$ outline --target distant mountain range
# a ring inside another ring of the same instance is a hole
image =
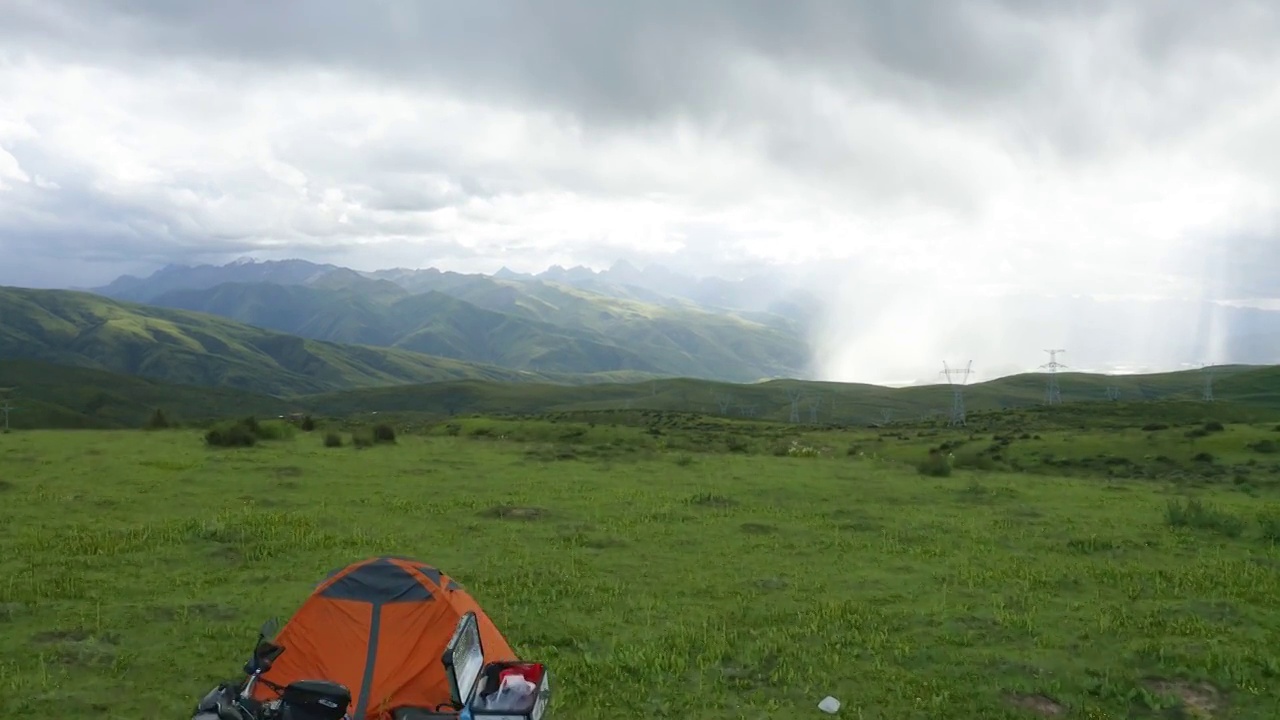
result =
[[[623,261],[606,270],[554,267],[536,275],[503,270],[490,276],[429,269],[394,269],[366,272],[301,260],[258,262],[246,259],[224,265],[168,266],[144,278],[125,276],[89,292],[0,288],[0,360],[29,359],[195,386],[221,387],[280,397],[410,383],[468,380],[573,384],[679,377],[741,383],[776,378],[813,379],[818,356],[872,326],[885,309],[877,305],[825,309],[814,295],[789,289],[768,276],[742,279],[695,278],[658,267],[641,270]],[[975,357],[983,377],[1026,371],[1027,365],[992,366],[1009,344],[1045,335],[1046,316],[1064,319],[1051,330],[1055,346],[1070,348],[1069,365],[1113,372],[1123,363],[1166,369],[1206,361],[1269,365],[1280,361],[1280,312],[1212,306],[1191,301],[1116,302],[1079,297],[1037,298],[1028,296],[967,301],[962,320],[983,325],[963,341],[993,354],[991,362]],[[919,327],[906,316],[892,332],[931,333],[940,328]],[[1023,354],[1038,358],[1038,341]]]
[[[125,374],[171,383],[240,390],[266,395],[286,396],[354,388],[465,379],[505,381],[582,382],[635,379],[637,374],[559,376],[465,362],[398,349],[325,342],[258,328],[207,314],[116,301],[93,294],[73,291],[0,288],[0,360],[30,360]]]
[[[481,278],[525,284],[539,281],[564,285],[609,297],[659,305],[694,305],[709,310],[753,314],[766,323],[775,315],[802,323],[808,321],[819,305],[816,297],[800,291],[782,288],[775,278],[758,275],[739,280],[691,277],[656,265],[640,269],[626,261],[619,261],[607,270],[596,271],[580,266],[567,269],[557,265],[537,274],[519,273],[504,268],[491,276],[443,271],[434,268],[416,269],[401,268],[364,272],[301,260],[262,261],[245,258],[223,265],[168,265],[145,278],[124,275],[105,286],[88,290],[117,299],[147,303],[170,291],[208,289],[224,283],[269,283],[283,285],[324,284],[323,276],[338,272],[340,277],[359,276],[377,280],[386,280],[414,293]]]
[[[363,272],[300,260],[258,262],[243,260],[220,266],[166,266],[145,279],[126,275],[92,292],[114,299],[215,315],[245,324],[313,340],[387,348],[534,373],[571,374],[626,372],[744,382],[776,377],[808,377],[811,354],[807,327],[817,301],[800,293],[782,294],[764,277],[741,280],[695,279],[659,268],[641,270],[622,262],[603,272],[555,267],[535,276],[503,270],[492,276],[425,269],[397,269]]]

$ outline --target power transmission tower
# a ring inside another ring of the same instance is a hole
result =
[[[810,414],[810,423],[816,425],[818,422],[818,412],[821,402],[821,395],[810,400],[809,404]]]
[[[940,373],[947,378],[948,384],[952,386],[953,399],[950,417],[948,421],[948,426],[966,426],[966,414],[963,395],[964,386],[972,372],[972,359],[963,369],[950,368],[944,360],[944,370]]]
[[[715,396],[721,413],[721,415],[728,414],[732,404],[733,396],[729,394],[723,394]]]
[[[4,427],[3,432],[8,433],[10,430],[10,412],[17,409],[11,405],[8,401],[4,401],[3,405],[0,405],[0,412],[3,412],[4,420]]]
[[[1106,388],[1106,394],[1109,400],[1116,401],[1120,399],[1120,389],[1114,386],[1110,386]]]
[[[1044,351],[1049,353],[1050,361],[1040,367],[1048,370],[1049,375],[1047,391],[1047,404],[1061,404],[1061,399],[1060,390],[1057,377],[1057,370],[1060,368],[1066,368],[1067,366],[1056,361],[1058,353],[1065,353],[1066,349],[1048,349]]]
[[[1205,376],[1204,389],[1203,387],[1202,400],[1205,402],[1214,402],[1213,388],[1214,368],[1208,365],[1202,365],[1201,369]]]
[[[799,406],[799,401],[801,397],[801,394],[799,390],[788,390],[787,393],[791,405],[789,422],[794,423],[800,423]]]
[[[894,413],[892,409],[885,408],[881,410],[882,424],[885,425],[889,425],[892,421]]]

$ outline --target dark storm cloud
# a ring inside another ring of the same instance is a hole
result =
[[[1060,58],[1045,40],[1044,31],[1094,18],[1104,12],[1138,15],[1133,24],[1144,54],[1154,62],[1171,62],[1190,50],[1249,53],[1274,40],[1280,11],[1275,3],[1223,0],[1207,13],[1201,0],[1138,3],[915,0],[853,2],[849,0],[734,0],[615,2],[564,0],[456,3],[380,0],[356,3],[336,0],[177,2],[169,0],[27,0],[0,27],[0,38],[50,46],[83,56],[188,58],[284,67],[357,68],[377,76],[480,95],[493,102],[557,107],[589,122],[641,123],[679,113],[706,115],[730,109],[743,90],[729,71],[734,51],[771,57],[794,72],[816,72],[837,82],[858,82],[914,100],[929,99],[973,112],[1016,95],[1059,82]]]

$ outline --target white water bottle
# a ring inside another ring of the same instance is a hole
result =
[[[535,684],[516,674],[512,674],[503,677],[499,689],[492,695],[485,709],[500,710],[519,710],[530,704],[532,696],[536,688]]]

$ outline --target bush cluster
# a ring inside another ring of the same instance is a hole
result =
[[[925,459],[918,464],[917,468],[920,474],[933,477],[946,477],[951,475],[953,469],[950,454],[940,449],[932,449]]]
[[[371,428],[352,432],[351,443],[357,449],[369,448],[379,444],[394,444],[397,440],[397,435],[393,426],[388,423],[379,423]],[[323,443],[325,447],[333,448],[342,447],[344,444],[342,436],[335,432],[329,432],[324,435]]]
[[[289,424],[261,423],[254,417],[250,416],[236,421],[220,423],[210,428],[205,435],[206,444],[213,447],[252,447],[260,441],[279,440],[291,437],[293,429]]]
[[[152,430],[159,430],[171,428],[175,425],[170,420],[165,412],[160,408],[156,408],[145,425],[143,429]]]

